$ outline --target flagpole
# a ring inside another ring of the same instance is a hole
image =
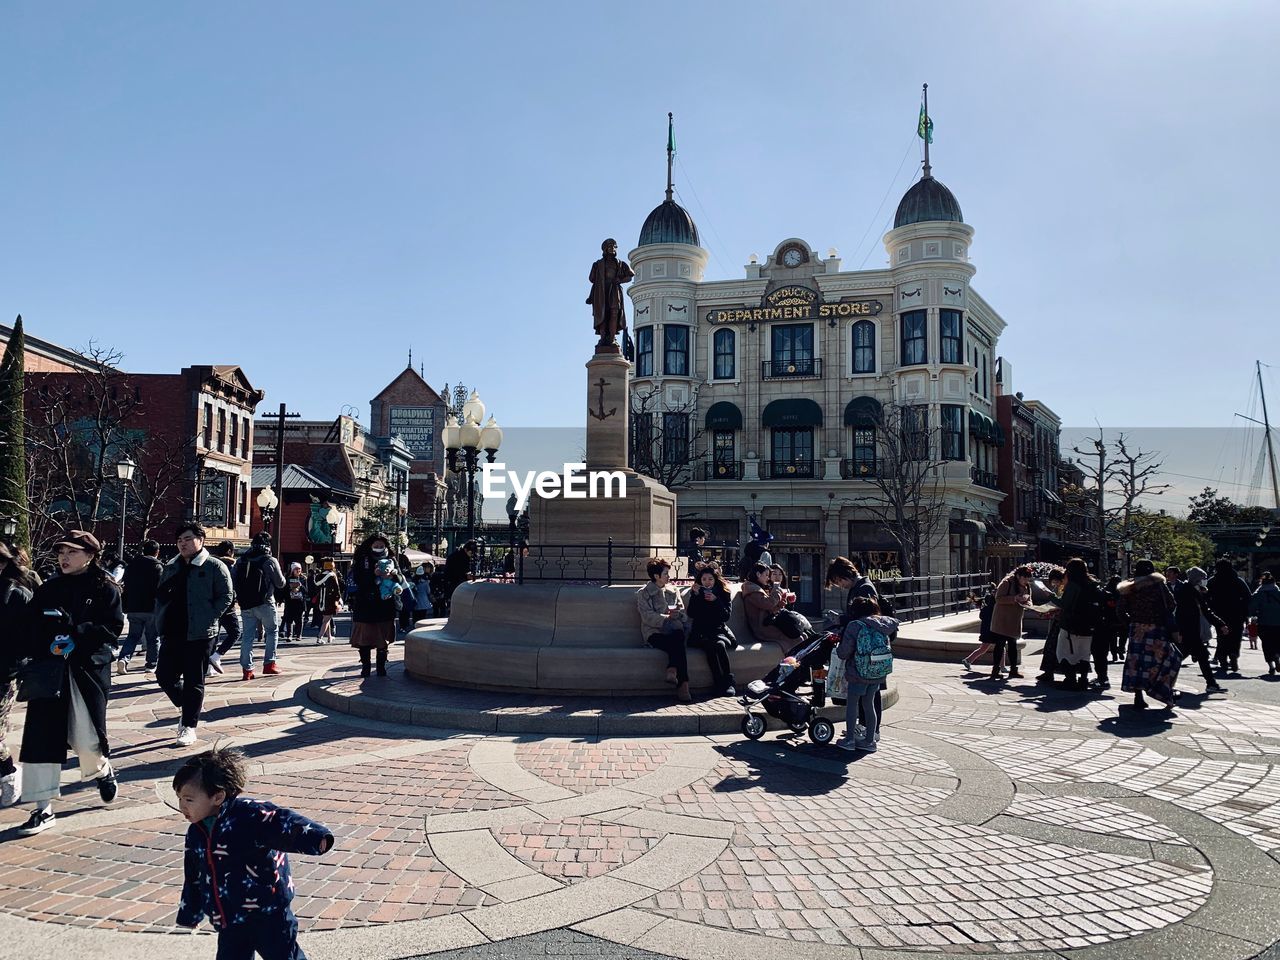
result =
[[[924,152],[923,179],[929,179],[932,177],[929,153],[929,124],[928,101],[927,97],[928,83],[923,84],[923,104],[925,117],[924,122]]]
[[[669,125],[667,151],[667,176],[666,199],[669,203],[673,198],[673,158],[674,154],[673,145],[673,115],[670,111],[668,114]]]

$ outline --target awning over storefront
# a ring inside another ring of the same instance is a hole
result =
[[[882,406],[875,398],[865,396],[852,399],[845,408],[844,415],[844,424],[848,426],[863,427],[876,427],[882,422]]]
[[[707,430],[736,430],[743,428],[743,416],[740,409],[733,403],[728,401],[721,401],[711,405],[707,412],[705,424]]]
[[[994,422],[980,411],[969,409],[969,432],[980,439],[987,440],[994,439]]]
[[[1047,488],[1042,487],[1041,491],[1046,500],[1052,503],[1061,505],[1063,502],[1061,498],[1058,494]]]
[[[820,426],[824,423],[821,407],[814,401],[807,398],[790,398],[773,401],[766,406],[762,415],[762,425],[766,427],[791,427]]]
[[[970,518],[965,518],[961,519],[951,519],[949,522],[949,532],[961,534],[976,534],[980,536],[985,536],[987,532],[987,527],[982,521]]]

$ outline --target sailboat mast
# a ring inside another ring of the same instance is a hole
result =
[[[1261,361],[1255,361],[1257,377],[1260,392],[1264,429],[1271,475],[1273,491],[1273,502],[1276,509],[1280,510],[1280,480],[1277,476],[1276,457],[1267,408],[1261,372]]]

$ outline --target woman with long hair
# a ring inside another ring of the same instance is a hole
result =
[[[729,626],[732,599],[728,586],[718,572],[704,566],[697,574],[697,581],[690,589],[685,602],[691,625],[686,646],[700,648],[705,651],[717,695],[736,696],[735,679],[731,670],[728,652],[736,646],[736,640]]]
[[[124,626],[120,588],[96,562],[102,547],[92,533],[71,529],[56,545],[59,575],[37,587],[28,606],[23,654],[30,658],[20,671],[19,687],[27,693],[28,705],[21,747],[23,799],[36,807],[19,832],[25,836],[41,832],[55,824],[52,803],[59,795],[62,766],[70,749],[78,758],[82,780],[96,779],[103,804],[114,801],[118,788],[107,736],[106,713],[116,645]]]
[[[1103,598],[1099,585],[1089,573],[1087,565],[1083,559],[1077,557],[1068,561],[1065,568],[1062,595],[1048,601],[1060,609],[1059,626],[1056,637],[1051,636],[1045,641],[1048,645],[1056,642],[1056,659],[1064,667],[1066,686],[1082,690],[1087,689],[1088,675],[1093,648],[1093,634],[1100,624]]]
[[[332,642],[333,636],[332,620],[341,607],[342,586],[336,573],[334,561],[325,559],[322,571],[316,579],[312,593],[312,601],[318,613],[319,621],[317,644],[328,644]]]

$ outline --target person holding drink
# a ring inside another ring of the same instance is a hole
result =
[[[687,600],[687,611],[691,626],[687,644],[705,651],[717,695],[736,696],[735,681],[730,665],[728,651],[737,646],[735,637],[728,625],[731,608],[731,596],[727,584],[716,571],[704,567],[698,575],[696,584],[690,589]]]

